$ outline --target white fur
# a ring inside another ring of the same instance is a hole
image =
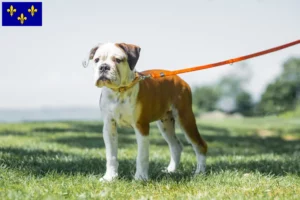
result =
[[[204,173],[205,172],[206,164],[206,156],[200,152],[199,147],[194,144],[193,143],[188,136],[187,132],[186,134],[184,128],[181,126],[180,121],[178,117],[178,111],[176,109],[172,109],[173,115],[175,119],[175,120],[184,134],[186,139],[188,143],[192,144],[194,151],[196,155],[197,161],[197,166],[194,174],[196,175],[200,173]]]
[[[168,143],[171,155],[170,163],[169,164],[166,170],[168,172],[175,172],[179,165],[181,154],[181,153],[183,149],[181,142],[178,140],[175,134],[175,125],[171,118],[166,118],[161,121],[157,121],[157,125],[162,135],[166,141]]]
[[[102,92],[100,102],[100,107],[103,117],[110,116],[116,121],[117,125],[122,126],[129,126],[133,127],[137,119],[139,112],[137,111],[139,111],[136,106],[136,100],[138,92],[139,86],[135,85],[132,89],[123,93],[121,93],[115,92],[105,87],[102,90]],[[132,93],[129,97],[128,93]]]
[[[197,166],[195,171],[195,175],[196,175],[200,173],[205,173],[206,165],[206,156],[201,153],[202,152],[197,151],[196,155],[197,159]],[[194,151],[196,151],[195,148],[194,146]]]
[[[104,126],[103,133],[106,150],[107,169],[103,179],[109,181],[116,177],[118,174],[113,170],[118,168],[109,164],[110,160],[114,160],[114,154],[108,153],[109,151],[117,152],[117,146],[112,144],[118,144],[110,141],[118,137],[110,137],[109,131],[109,127],[112,125],[107,125],[107,123],[110,124],[114,123],[120,126],[129,126],[134,127],[136,121],[138,116],[138,111],[135,106],[136,105],[136,101],[138,89],[138,84],[130,90],[123,93],[114,92],[108,88],[104,87],[102,91],[100,102],[100,106],[101,112],[104,118]],[[131,93],[130,97],[128,94],[129,92]]]
[[[118,147],[117,149],[118,143],[118,137],[116,123],[111,117],[109,114],[104,120],[103,135],[104,140],[106,149],[106,172],[103,178],[101,178],[101,181],[111,181],[118,176],[118,163],[117,159]]]
[[[137,138],[138,152],[136,162],[136,168],[135,179],[138,180],[148,180],[149,161],[149,136],[143,136],[137,128],[135,128],[136,140]]]

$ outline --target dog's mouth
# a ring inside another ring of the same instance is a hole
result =
[[[100,76],[98,80],[98,81],[102,81],[107,82],[105,81],[110,81],[110,79],[105,76]]]
[[[104,75],[103,75],[101,76],[100,76],[96,82],[96,86],[101,85],[107,84],[111,83],[111,80]]]

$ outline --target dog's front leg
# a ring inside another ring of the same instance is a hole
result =
[[[117,159],[118,143],[118,137],[116,123],[112,118],[106,118],[104,121],[103,131],[103,135],[106,151],[106,172],[104,176],[99,180],[101,181],[111,181],[118,176],[118,163]]]
[[[135,132],[137,141],[138,151],[136,163],[136,168],[135,179],[138,180],[146,180],[148,179],[149,159],[149,124],[145,124],[147,125],[137,125],[137,127],[135,127]]]

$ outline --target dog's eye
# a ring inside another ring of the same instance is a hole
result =
[[[99,58],[97,58],[94,60],[96,64],[97,63],[99,62]]]
[[[121,63],[122,61],[122,60],[117,58],[114,60],[118,63]]]

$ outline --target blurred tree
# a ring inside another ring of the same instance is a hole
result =
[[[194,88],[193,95],[193,102],[200,110],[205,111],[212,111],[216,109],[216,104],[220,97],[218,90],[217,91],[216,87],[210,86],[201,86],[203,87],[198,87]]]
[[[222,96],[232,97],[235,98],[237,94],[241,92],[243,89],[242,90],[242,85],[244,80],[237,76],[232,75],[234,74],[228,74],[230,75],[225,75],[225,76],[221,78],[218,84],[218,88],[222,94]]]
[[[293,57],[291,58],[290,58],[284,63],[283,68],[284,69],[282,75],[278,78],[280,78],[280,81],[287,82],[291,82],[298,83],[299,85],[300,81],[300,58]]]
[[[251,69],[247,63],[243,62],[233,67],[231,72],[220,79],[218,83],[218,88],[222,94],[222,96],[232,97],[235,98],[240,92],[244,91],[247,84],[248,84],[252,77],[252,73]]]
[[[283,66],[283,72],[274,82],[269,84],[266,89],[262,96],[260,101],[257,106],[257,113],[262,115],[271,114],[278,114],[282,112],[294,109],[299,101],[300,97],[300,58],[292,57],[285,62]]]
[[[268,85],[266,90],[263,94],[257,108],[258,112],[258,114],[264,114],[262,115],[271,114],[277,114],[286,111],[294,109],[296,105],[297,93],[297,88],[295,84],[290,82],[283,82],[279,80],[276,80],[275,82]]]
[[[295,85],[296,95],[297,100],[299,100],[300,98],[300,58],[292,57],[286,61],[283,66],[284,70],[282,74],[279,78],[281,82],[287,82],[291,83]]]
[[[236,97],[236,108],[235,112],[238,112],[246,116],[251,116],[253,113],[253,104],[251,94],[245,91],[241,91]]]
[[[247,65],[248,64],[243,62],[238,65],[232,69],[232,71],[228,74],[222,77],[218,83],[218,89],[220,92],[220,96],[221,96],[217,104],[217,107],[222,110],[226,112],[232,113],[233,112],[239,112],[244,109],[247,109],[241,107],[245,106],[249,106],[251,105],[251,110],[252,108],[252,103],[251,96],[246,90],[247,83],[251,80],[252,74],[251,68]],[[242,102],[243,100],[247,101],[243,104]],[[250,99],[245,99],[248,98]]]
[[[193,95],[193,109],[197,114],[202,111],[203,112],[212,111],[218,109],[228,113],[237,112],[241,112],[242,114],[249,115],[253,112],[251,110],[253,105],[251,95],[244,89],[252,76],[252,72],[250,67],[245,63],[241,63],[232,67],[232,71],[228,74],[222,77],[217,83],[210,86],[206,86],[198,87],[194,88]]]

